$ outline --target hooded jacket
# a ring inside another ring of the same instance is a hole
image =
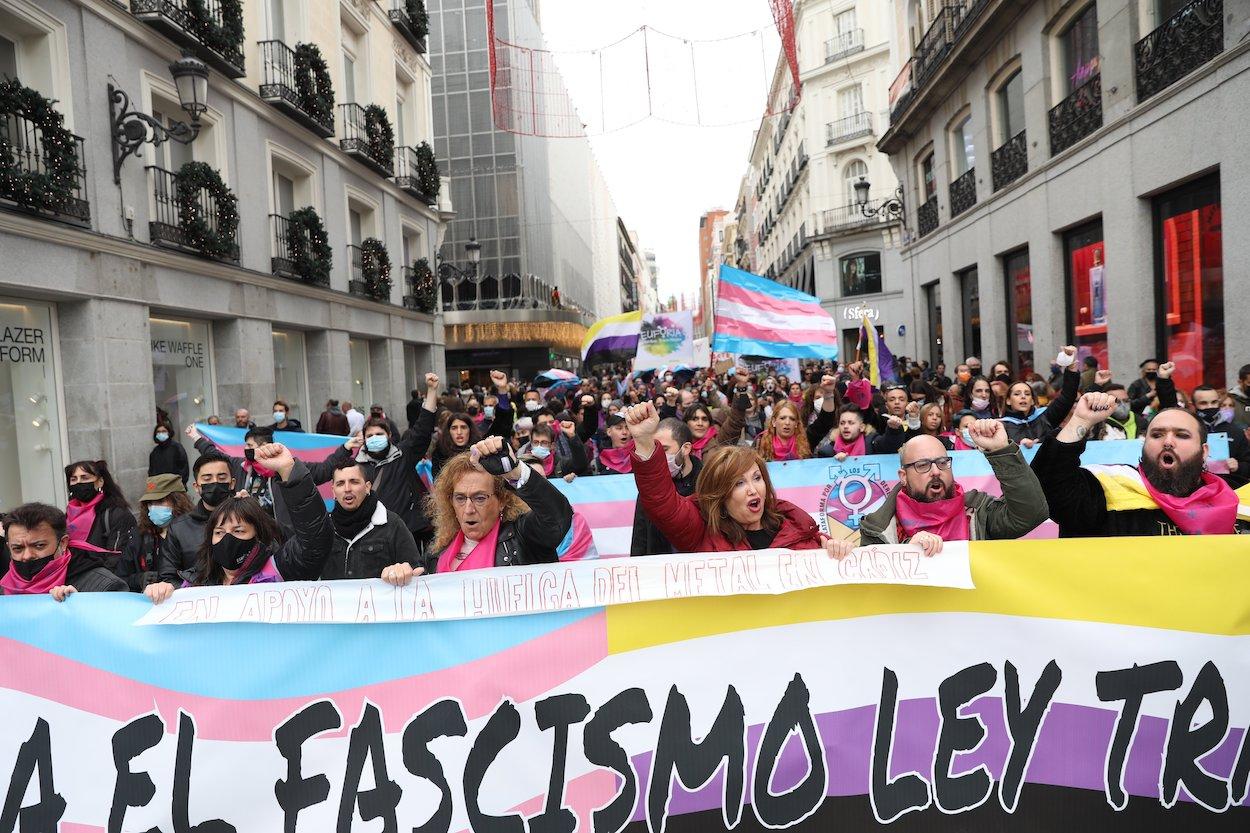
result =
[[[315,433],[344,436],[349,436],[349,421],[340,408],[333,408],[325,411],[321,414],[316,425]]]

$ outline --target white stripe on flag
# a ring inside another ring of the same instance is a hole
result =
[[[754,325],[783,331],[788,330],[805,330],[826,332],[838,335],[837,323],[825,312],[806,314],[785,314],[765,311],[722,298],[717,300],[717,315],[740,320]]]

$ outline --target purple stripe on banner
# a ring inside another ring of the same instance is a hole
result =
[[[1024,779],[1028,783],[1103,791],[1105,761],[1118,711],[1056,702],[1047,714]],[[877,707],[866,706],[814,716],[825,750],[829,797],[868,795],[871,772],[869,767]],[[933,784],[933,758],[939,726],[936,700],[931,698],[899,702],[889,776],[893,778],[913,770]],[[985,765],[996,783],[989,802],[997,802],[998,784],[1010,750],[1001,698],[980,698],[962,709],[963,716],[979,716],[986,727],[986,738],[975,751],[955,757],[950,770],[955,776]],[[1142,716],[1126,762],[1123,783],[1128,795],[1158,799],[1160,775],[1168,726],[1166,719]],[[694,793],[684,789],[675,777],[668,811],[674,815],[719,809],[722,803],[723,771]],[[801,739],[792,735],[784,747],[771,781],[774,794],[794,788],[808,775],[808,765]],[[1217,777],[1229,777],[1245,730],[1233,728],[1220,746],[1199,761],[1206,770]],[[749,805],[757,751],[765,727],[759,725],[748,727],[746,801]],[[641,785],[649,784],[653,753],[648,752],[632,758]],[[642,787],[632,821],[645,821],[646,787]],[[1182,788],[1179,799],[1188,802],[1193,800]],[[1250,806],[1249,796],[1239,806]]]

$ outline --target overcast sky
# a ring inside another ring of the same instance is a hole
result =
[[[741,176],[746,169],[751,140],[764,108],[768,84],[779,46],[768,0],[541,0],[542,27],[549,46],[559,63],[583,121],[588,124],[592,145],[625,225],[639,234],[641,246],[656,250],[661,295],[696,292],[698,284],[698,219],[703,212],[718,207],[732,210]],[[627,127],[647,114],[646,70],[641,36],[590,54],[627,36],[644,24],[675,39],[649,32],[645,51],[650,57],[651,110],[658,116]],[[757,36],[731,37],[754,31],[762,32]]]

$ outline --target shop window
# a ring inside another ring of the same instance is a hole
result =
[[[193,444],[178,429],[193,422],[202,421],[215,412],[215,400],[213,391],[209,326],[206,322],[152,317],[150,321],[150,338],[152,361],[152,375],[157,413],[166,416],[168,422],[178,433],[192,460],[198,455]],[[221,415],[223,422],[229,424],[228,415]]]
[[[966,355],[981,357],[981,321],[979,303],[979,277],[977,267],[972,267],[958,274],[963,311],[963,333],[964,351]]]
[[[1101,220],[1068,232],[1064,237],[1065,263],[1067,282],[1068,330],[1070,342],[1078,348],[1078,358],[1082,360],[1088,356],[1094,356],[1103,368],[1110,367],[1107,334],[1108,320],[1105,270],[1105,247]]]
[[[351,400],[362,413],[366,413],[372,401],[369,343],[361,339],[349,339],[350,370],[352,378],[351,395]]]
[[[283,331],[274,329],[272,333],[275,385],[275,399],[281,399],[288,403],[290,417],[306,422],[311,417],[311,413],[307,408],[307,377],[304,333],[297,331]],[[311,426],[305,426],[306,430],[311,430]]]
[[[52,327],[52,309],[50,305],[5,299],[0,301],[0,453],[7,464],[0,469],[0,506],[8,508],[33,500],[63,506],[64,492],[62,429],[55,366],[56,341]]]
[[[1004,257],[1004,272],[1006,284],[1006,294],[1008,335],[1008,362],[1015,371],[1022,376],[1032,372],[1034,365],[1034,334],[1032,318],[1031,277],[1028,250],[1023,250]]]
[[[1173,377],[1179,389],[1187,391],[1204,382],[1218,388],[1226,385],[1225,362],[1224,303],[1222,257],[1222,219],[1218,178],[1211,177],[1156,198],[1154,202],[1155,257],[1158,292],[1161,296],[1158,339],[1162,354],[1178,365]]]
[[[841,279],[842,296],[850,296],[878,293],[882,291],[881,257],[879,253],[859,253],[841,258],[839,262]]]
[[[1060,37],[1060,44],[1065,75],[1066,88],[1064,92],[1065,97],[1079,88],[1099,74],[1099,61],[1098,24],[1096,3],[1091,2],[1073,21]]]

